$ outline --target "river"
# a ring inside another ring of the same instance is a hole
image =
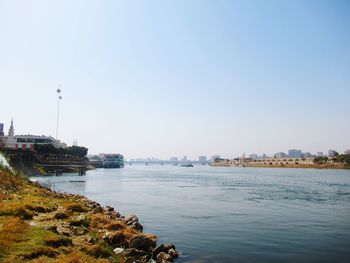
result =
[[[350,170],[336,170],[260,168],[223,168],[204,166],[196,166],[192,168],[167,165],[134,165],[119,169],[98,169],[87,172],[86,176],[79,176],[75,174],[35,178],[43,183],[50,183],[55,190],[81,194],[104,205],[111,205],[124,215],[136,214],[145,227],[145,231],[158,235],[162,243],[173,242],[182,254],[178,262],[235,262],[239,263],[252,262],[270,263],[275,262],[350,262]]]

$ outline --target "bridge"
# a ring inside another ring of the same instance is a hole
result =
[[[194,161],[174,161],[156,160],[152,160],[150,161],[144,160],[140,161],[124,161],[125,164],[133,165],[134,164],[154,165],[181,165],[185,164],[202,165],[207,165],[211,162],[207,161],[206,162]]]

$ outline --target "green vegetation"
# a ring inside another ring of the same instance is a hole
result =
[[[156,236],[142,233],[138,228],[133,228],[128,225],[133,221],[128,221],[112,208],[104,208],[95,202],[78,195],[57,193],[30,181],[17,172],[13,172],[0,166],[0,262],[13,263],[19,262],[44,263],[56,262],[61,263],[95,263],[114,263],[129,263],[141,260],[140,262],[148,262],[156,245]],[[123,247],[126,251],[117,255],[112,250],[117,247]]]
[[[344,163],[348,165],[350,165],[350,154],[342,154],[338,155],[336,157],[332,158],[333,161],[339,163]]]
[[[39,152],[37,153],[51,154],[55,154],[68,155],[75,156],[84,157],[87,155],[88,151],[88,149],[84,147],[77,146],[73,146],[65,148],[57,148],[55,147],[51,144],[35,144],[34,147],[35,151]]]
[[[324,164],[328,162],[328,157],[322,156],[318,156],[320,157],[315,157],[313,161],[315,164]]]

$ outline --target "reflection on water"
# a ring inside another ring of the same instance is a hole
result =
[[[99,169],[87,172],[87,176],[67,175],[40,178],[40,182],[50,182],[57,190],[82,194],[105,205],[112,205],[123,214],[135,213],[139,216],[147,231],[158,235],[162,242],[174,242],[183,255],[179,261],[196,262],[350,262],[350,170],[344,170],[231,168],[216,168],[205,166],[189,168],[170,166],[139,166],[135,165],[119,169]]]

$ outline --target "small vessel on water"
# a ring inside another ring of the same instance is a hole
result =
[[[193,164],[189,163],[187,164],[181,164],[181,167],[193,167]]]
[[[101,154],[102,162],[102,167],[105,168],[123,168],[124,166],[124,156],[120,154]]]

